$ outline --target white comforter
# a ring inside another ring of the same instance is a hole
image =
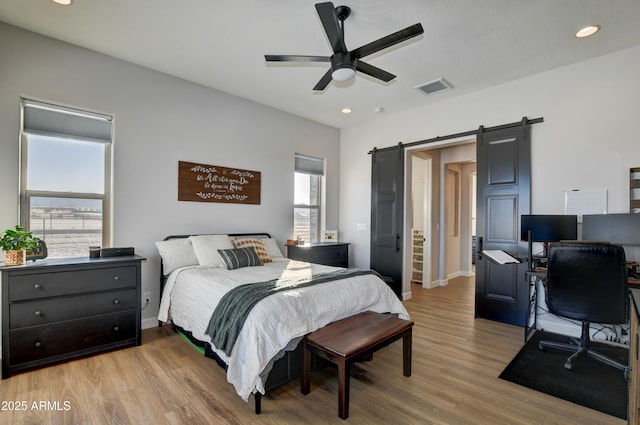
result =
[[[335,321],[364,311],[389,312],[398,314],[400,318],[409,319],[408,313],[388,285],[374,275],[364,275],[281,292],[268,297],[258,303],[250,313],[230,356],[213,347],[217,355],[228,365],[227,379],[235,388],[239,396],[246,401],[251,393],[258,391],[264,394],[264,381],[273,363],[284,349],[293,350],[302,336]],[[336,268],[291,260],[269,262],[261,267],[249,267],[229,271],[223,268],[211,268],[194,266],[177,269],[169,277],[163,293],[158,319],[164,322],[170,320],[175,324],[191,332],[199,340],[211,343],[211,338],[205,334],[211,315],[224,293],[239,285],[265,281],[279,277],[288,278],[331,271]]]

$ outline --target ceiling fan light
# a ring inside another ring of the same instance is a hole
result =
[[[354,69],[346,67],[342,67],[344,68],[339,68],[334,70],[332,73],[332,77],[334,80],[341,81],[347,81],[353,78],[354,78],[356,73]]]

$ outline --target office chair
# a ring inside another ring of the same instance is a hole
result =
[[[628,322],[629,296],[625,255],[622,246],[599,242],[559,242],[550,245],[548,255],[548,275],[546,291],[546,299],[549,310],[552,314],[583,322],[580,340],[571,337],[572,345],[550,341],[539,341],[539,349],[552,348],[574,352],[566,361],[564,365],[565,369],[572,369],[573,362],[585,354],[598,361],[622,370],[626,377],[628,366],[611,359],[592,349],[590,335],[590,323],[622,324]]]

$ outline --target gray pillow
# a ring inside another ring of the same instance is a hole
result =
[[[232,270],[244,267],[259,266],[263,265],[253,247],[244,247],[246,248],[226,249],[217,249],[219,255],[225,264],[228,270]]]

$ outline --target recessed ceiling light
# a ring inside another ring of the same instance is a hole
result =
[[[53,2],[54,2],[61,5],[70,5],[72,2],[72,0],[53,0]]]
[[[581,29],[576,32],[576,37],[581,38],[587,37],[592,35],[599,31],[600,27],[599,25],[591,25],[593,26],[588,26]]]
[[[349,108],[344,108],[340,111],[344,114],[349,114],[353,111]]]
[[[374,107],[374,112],[379,113],[380,113],[384,112],[384,108],[382,107]]]

